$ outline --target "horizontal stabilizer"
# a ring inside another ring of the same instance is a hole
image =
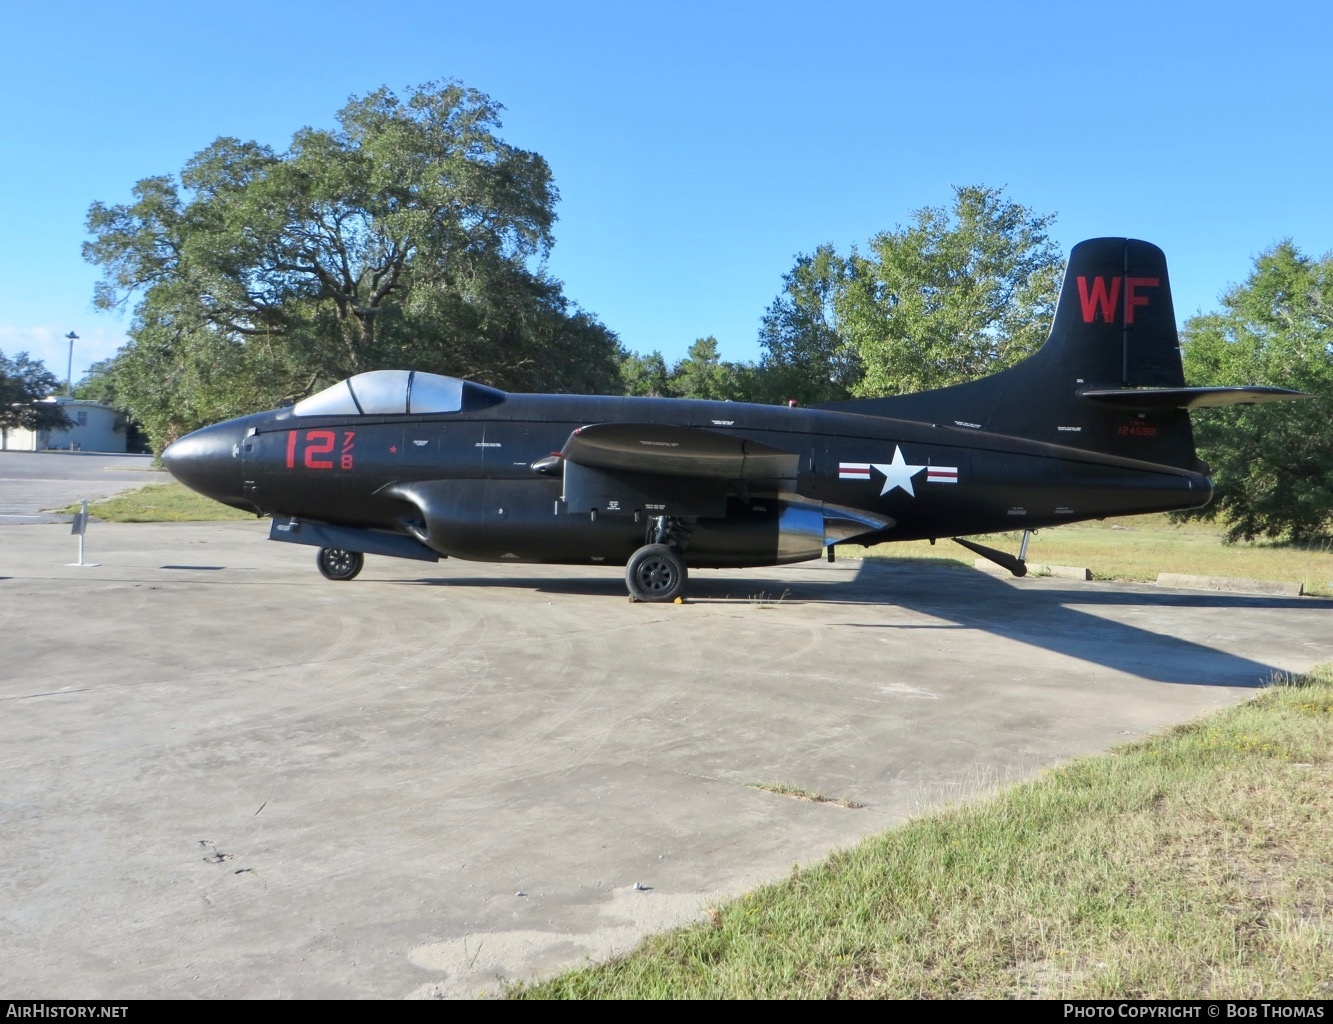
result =
[[[593,469],[661,476],[704,478],[752,483],[795,481],[799,460],[797,455],[739,435],[693,427],[653,424],[604,423],[587,426],[574,430],[560,454],[569,462]]]
[[[1133,410],[1212,408],[1239,405],[1247,405],[1313,397],[1307,393],[1281,388],[1260,386],[1228,387],[1131,388],[1125,389],[1087,389],[1080,392],[1082,398],[1095,404]]]

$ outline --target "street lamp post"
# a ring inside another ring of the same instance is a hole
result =
[[[70,342],[69,359],[67,371],[66,397],[72,397],[72,363],[74,343],[79,337],[75,332],[71,331],[64,337]]]

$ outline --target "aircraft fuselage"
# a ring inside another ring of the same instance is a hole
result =
[[[719,514],[694,516],[683,556],[692,567],[764,565],[817,557],[825,545],[784,543],[782,513],[788,505],[829,506],[868,513],[893,524],[858,536],[857,543],[944,537],[1043,527],[1093,518],[1198,507],[1212,495],[1208,478],[1198,472],[970,429],[819,410],[691,400],[515,394],[481,410],[425,415],[296,416],[289,409],[220,423],[190,436],[196,448],[206,445],[215,455],[196,464],[202,478],[192,481],[184,451],[176,450],[171,470],[188,483],[230,504],[262,514],[393,532],[411,531],[438,554],[482,561],[622,564],[644,541],[645,519],[679,512],[671,503],[680,496],[689,504],[690,478],[679,476],[637,505],[570,510],[564,503],[565,483],[561,460],[551,460],[576,430],[588,424],[621,423],[732,434],[796,454],[794,478],[760,491],[734,486]],[[401,498],[402,485],[430,485],[435,497],[428,531],[418,508]]]

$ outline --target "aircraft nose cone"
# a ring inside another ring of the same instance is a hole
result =
[[[169,472],[184,485],[217,501],[248,509],[252,507],[244,496],[241,444],[245,431],[244,426],[228,421],[200,429],[181,438],[168,446],[162,455],[162,461]]]

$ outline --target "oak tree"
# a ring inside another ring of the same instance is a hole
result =
[[[136,301],[130,344],[116,360],[116,391],[161,444],[203,421],[299,398],[343,377],[366,370],[396,366],[464,376],[500,387],[549,391],[615,390],[621,349],[614,334],[564,296],[562,285],[545,271],[558,193],[545,159],[499,138],[501,105],[476,91],[454,82],[425,85],[403,100],[386,88],[352,100],[338,113],[336,129],[302,128],[282,153],[260,143],[221,137],[190,160],[179,177],[149,177],[135,184],[131,203],[91,206],[84,256],[103,270],[95,301],[105,308]]]
[[[59,403],[44,400],[55,394],[60,386],[59,379],[39,360],[31,359],[26,352],[20,352],[11,358],[0,352],[0,431],[18,428],[33,430],[62,429],[72,425]]]
[[[1182,331],[1182,349],[1187,381],[1221,385],[1259,384],[1293,388],[1315,395],[1315,399],[1203,411],[1195,415],[1196,444],[1202,458],[1212,466],[1215,494],[1213,502],[1195,515],[1222,517],[1231,540],[1265,537],[1306,541],[1333,532],[1333,253],[1314,260],[1288,240],[1259,255],[1247,280],[1224,295],[1221,310],[1190,318]]]

